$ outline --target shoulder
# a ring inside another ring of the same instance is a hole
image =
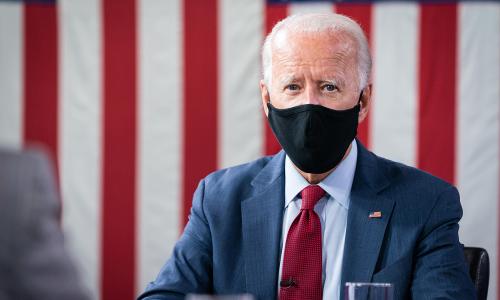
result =
[[[52,169],[49,162],[47,152],[42,148],[36,147],[33,147],[22,150],[17,150],[9,148],[0,148],[0,165],[2,165],[1,171],[2,177],[6,173],[10,175],[17,174],[21,172],[25,175],[30,172],[26,169],[33,169],[39,172],[43,171],[44,173],[48,172],[51,173]]]
[[[192,207],[201,213],[208,222],[223,219],[227,219],[228,214],[238,220],[238,215],[240,211],[242,201],[255,195],[255,187],[260,187],[260,183],[255,182],[267,176],[270,171],[281,172],[276,162],[280,160],[279,154],[276,156],[269,156],[260,158],[251,162],[219,170],[212,173],[203,178],[194,194]]]
[[[56,206],[58,202],[55,187],[53,168],[46,152],[40,148],[31,148],[24,150],[18,150],[2,148],[0,150],[0,182],[0,189],[2,196],[7,201],[2,201],[1,205],[3,208],[8,207],[12,215],[17,215],[18,221],[23,220],[27,220],[32,213],[33,207]]]
[[[382,195],[395,199],[400,206],[411,207],[413,212],[419,209],[426,211],[434,206],[440,197],[445,197],[459,205],[459,200],[458,193],[455,187],[446,181],[420,169],[387,159],[379,156],[369,151],[361,145],[358,152],[358,159],[356,169],[355,181],[358,180],[358,187],[362,187],[365,183],[373,188]]]
[[[33,179],[34,176],[40,177],[44,177],[42,173],[50,172],[48,161],[44,153],[38,149],[18,150],[6,148],[0,148],[0,164],[3,168],[0,168],[0,184],[3,192],[10,190],[15,190],[21,187],[24,189]]]
[[[417,168],[379,156],[364,147],[364,145],[357,139],[358,152],[356,170],[355,176],[378,190],[393,189],[411,192],[415,190],[423,190],[431,193],[452,187],[449,183],[431,174]]]
[[[210,174],[203,179],[206,190],[213,191],[224,191],[238,189],[242,191],[249,187],[251,183],[254,179],[268,164],[275,156],[265,156],[250,162],[226,168],[214,172]]]
[[[453,215],[462,216],[459,193],[453,185],[438,177],[417,168],[376,156],[377,168],[383,173],[387,180],[386,188],[381,191],[381,194],[395,200],[399,213],[406,216],[412,215],[427,219],[430,214],[438,210],[440,214],[445,215],[453,212]],[[442,211],[443,207],[447,207],[448,212]]]
[[[440,178],[420,169],[377,156],[379,167],[384,170],[386,175],[392,184],[402,186],[413,189],[422,189],[431,192],[438,192],[449,189],[454,187],[451,184]]]

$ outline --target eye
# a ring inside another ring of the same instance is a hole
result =
[[[332,92],[338,89],[337,86],[336,86],[333,84],[325,84],[321,87],[325,90],[329,92]]]
[[[290,84],[286,86],[285,87],[286,90],[294,91],[298,91],[300,89],[299,85],[295,84]]]

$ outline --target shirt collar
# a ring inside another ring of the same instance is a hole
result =
[[[355,140],[352,141],[350,152],[346,158],[340,162],[336,169],[318,184],[329,195],[346,209],[349,209],[349,196],[354,176],[357,160],[357,145]],[[303,189],[309,185],[307,181],[295,168],[287,154],[285,161],[285,208],[289,205]]]

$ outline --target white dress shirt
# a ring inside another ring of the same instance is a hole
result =
[[[331,174],[318,184],[326,193],[317,203],[314,210],[319,217],[321,223],[322,241],[323,299],[339,299],[340,295],[341,273],[348,212],[350,199],[350,193],[357,161],[357,145],[353,140],[350,153],[337,167]],[[295,168],[287,155],[285,161],[285,187],[284,212],[281,245],[281,255],[278,285],[278,292],[283,261],[284,251],[289,228],[294,220],[299,215],[301,204],[301,200],[297,195],[309,184]]]

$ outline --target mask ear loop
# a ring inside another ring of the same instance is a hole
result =
[[[359,99],[358,100],[358,104],[360,104],[362,99],[363,93],[363,89],[360,93]]]
[[[363,89],[360,93],[359,99],[358,100],[358,104],[357,102],[356,106],[359,106],[359,111],[361,111],[361,104],[363,93]]]

